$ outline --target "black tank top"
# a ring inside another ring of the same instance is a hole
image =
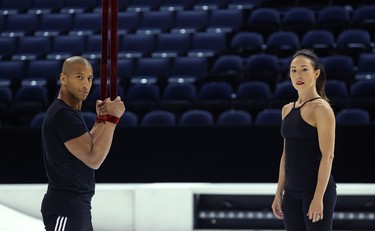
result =
[[[309,124],[301,117],[300,110],[306,103],[321,98],[319,97],[308,100],[299,107],[295,107],[295,103],[289,114],[285,116],[281,126],[281,132],[282,136],[285,140],[285,153],[286,157],[285,162],[285,174],[286,179],[285,186],[285,190],[300,192],[305,191],[315,190],[317,182],[318,171],[321,158],[321,152],[319,147],[318,134],[316,127]],[[331,175],[327,189],[330,187],[335,186],[332,176]]]

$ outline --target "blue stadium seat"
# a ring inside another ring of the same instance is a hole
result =
[[[240,27],[243,25],[244,17],[243,11],[238,9],[229,9],[225,8],[227,9],[219,9],[212,11],[209,17],[208,26],[207,24],[206,31],[207,31],[219,33],[233,33],[239,31]]]
[[[158,84],[162,82],[168,75],[169,77],[170,69],[170,63],[169,59],[163,58],[139,58],[136,62],[133,76],[132,76],[131,80],[130,80],[132,84],[143,83],[156,83]]]
[[[19,14],[26,13],[27,9],[31,7],[33,0],[16,0],[18,1],[10,0],[3,0],[1,1],[0,2],[0,14]]]
[[[23,36],[25,37],[20,37],[18,43],[18,47],[16,51],[12,56],[13,61],[14,60],[27,60],[44,59],[46,55],[46,54],[50,52],[52,46],[51,45],[52,43],[50,37],[43,36]]]
[[[146,113],[150,111],[155,110],[159,108],[160,94],[160,89],[158,85],[154,84],[136,84],[130,86],[127,91],[125,95],[124,101],[126,102],[126,107],[131,111],[142,117]]]
[[[355,72],[355,65],[352,57],[351,57],[347,55],[341,55],[335,54],[337,55],[332,55],[322,59],[322,62],[325,68],[326,74],[328,79],[333,79],[342,80],[349,84],[354,80]]]
[[[282,122],[282,120],[281,109],[264,109],[257,114],[254,123],[255,125],[259,125],[276,126],[280,126]]]
[[[83,52],[85,48],[85,43],[86,41],[84,36],[74,36],[64,35],[62,36],[57,36],[53,37],[52,43],[52,47],[51,52],[48,53],[46,57],[48,59],[65,59],[71,56],[76,55],[81,55]]]
[[[375,27],[375,4],[365,4],[367,5],[362,5],[354,9],[351,19],[351,28],[355,28],[362,29],[369,31],[374,31]]]
[[[209,10],[214,11],[222,8],[226,8],[226,7],[229,2],[229,0],[196,0],[193,5],[193,9],[196,10]]]
[[[160,107],[165,110],[171,111],[177,114],[193,109],[195,102],[197,98],[197,89],[193,84],[189,83],[171,83],[166,85],[162,94],[160,102]]]
[[[64,0],[52,0],[54,1],[48,0],[33,0],[31,5],[27,12],[30,13],[39,14],[43,14],[56,13],[60,11],[64,4]]]
[[[217,82],[211,81],[213,82],[207,82],[202,85],[198,92],[197,100],[195,104],[198,109],[206,110],[211,112],[215,117],[223,111],[229,109],[231,102],[232,98],[233,90],[232,86],[228,83],[224,82]]]
[[[96,6],[97,5],[96,0],[82,0],[78,1],[74,0],[64,0],[64,5],[61,7],[60,12],[61,13],[69,13],[78,15],[84,13],[90,12],[93,11]]]
[[[253,10],[251,14],[249,14],[249,15],[245,22],[245,27],[246,27],[248,31],[261,33],[264,38],[267,39],[269,35],[277,31],[279,31],[281,24],[281,18],[280,13],[277,9],[273,8],[264,7],[260,7]]]
[[[272,107],[277,108],[282,108],[282,106],[290,102],[295,101],[298,99],[298,95],[297,90],[293,87],[292,82],[288,80],[277,83],[271,101],[271,103]]]
[[[121,35],[133,33],[135,33],[136,29],[139,27],[141,18],[140,15],[140,13],[136,12],[125,12],[121,11],[119,12],[118,13],[118,34]]]
[[[184,82],[193,83],[198,83],[202,81],[207,74],[209,66],[207,58],[199,57],[188,57],[183,56],[177,57],[172,59],[172,65],[170,74],[167,78],[167,82],[172,83],[180,83]]]
[[[5,23],[6,15],[4,15],[0,14],[0,31],[3,31],[5,27]]]
[[[261,33],[257,32],[252,32],[242,31],[233,35],[232,39],[230,40],[229,45],[230,52],[246,57],[253,54],[259,53],[263,53],[265,42],[263,37]]]
[[[26,61],[14,60],[9,61],[8,60],[0,62],[0,81],[1,85],[15,85],[19,84],[20,80],[25,76],[26,66]]]
[[[166,33],[165,33],[162,33],[157,35],[155,48],[151,55],[153,57],[159,57],[167,58],[181,56],[186,55],[187,52],[190,48],[190,42],[191,42],[189,34]]]
[[[334,34],[335,37],[341,32],[349,28],[350,22],[350,18],[349,13],[345,8],[343,5],[329,5],[322,8],[317,15],[316,20],[316,24],[318,29],[322,29],[330,31]]]
[[[201,32],[205,30],[208,24],[208,12],[206,11],[184,10],[185,11],[180,11],[176,12],[176,14],[174,24],[170,31],[172,33],[190,33]]]
[[[136,1],[130,1],[126,8],[126,11],[136,12],[140,12],[145,13],[143,12],[153,11],[157,9],[158,8],[162,1],[160,0],[138,0]]]
[[[209,126],[214,125],[214,118],[212,114],[208,111],[197,109],[192,109],[194,110],[189,110],[183,113],[180,118],[178,122],[179,125],[184,126]]]
[[[40,60],[33,60],[29,61],[25,75],[23,79],[36,80],[45,80],[53,86],[56,84],[59,79],[62,64],[61,60],[46,60],[42,59]]]
[[[295,32],[289,31],[279,31],[271,34],[268,38],[266,42],[266,48],[265,50],[267,53],[274,54],[280,57],[287,57],[292,55],[295,51],[299,49],[300,45],[300,40],[298,36]]]
[[[255,80],[267,82],[270,85],[271,89],[274,89],[274,85],[280,80],[280,70],[279,61],[277,56],[272,54],[254,54],[247,58],[245,62],[243,80],[246,81],[253,81]]]
[[[347,86],[345,82],[341,80],[333,79],[328,79],[327,81],[326,79],[325,90],[326,94],[330,102],[330,103],[336,112],[346,107],[347,104],[347,100],[349,95]]]
[[[10,87],[0,85],[0,125],[5,124],[7,124],[10,111],[11,104],[13,97],[13,93]]]
[[[124,58],[126,59],[118,59],[118,79],[120,84],[127,86],[130,82],[130,80],[134,73],[135,67],[135,61],[132,59],[128,59]]]
[[[301,48],[310,49],[314,50],[318,55],[323,56],[327,56],[333,54],[335,50],[335,40],[334,36],[332,32],[327,30],[309,30],[303,35],[300,43],[301,47]]]
[[[264,109],[269,107],[270,102],[272,95],[270,86],[266,82],[260,81],[246,81],[248,82],[243,82],[239,84],[235,92],[236,97],[232,101],[232,107],[239,110],[244,110],[249,111],[253,115],[257,114],[260,111]]]
[[[11,120],[12,124],[17,125],[26,125],[30,124],[31,120],[36,113],[43,111],[45,111],[47,106],[49,102],[47,88],[43,87],[35,86],[22,86],[17,89],[12,102],[11,107]]]
[[[296,7],[288,9],[283,15],[281,22],[281,26],[282,30],[291,31],[296,33],[299,37],[300,38],[302,38],[302,35],[311,30],[315,28],[316,24],[315,15],[314,11],[310,8],[309,7],[299,6],[301,7]]]
[[[339,33],[337,38],[336,41],[336,47],[335,49],[336,53],[353,56],[352,57],[356,60],[357,59],[360,53],[369,52],[371,52],[373,48],[372,38],[371,37],[370,32],[362,29],[349,29]]]
[[[100,60],[101,58],[102,38],[101,34],[94,34],[92,35],[86,36],[86,44],[84,48],[84,50],[81,55],[87,59],[91,60],[94,59]]]
[[[36,128],[41,129],[41,128],[43,124],[46,112],[40,112],[36,114],[35,114],[31,120],[29,126],[29,128]]]
[[[119,14],[121,12],[125,12],[128,6],[129,6],[134,3],[133,2],[132,0],[118,0],[118,10]],[[97,0],[96,6],[93,11],[94,12],[101,12],[102,10],[102,1],[100,0],[98,2]]]
[[[146,113],[142,119],[141,124],[143,126],[172,126],[176,124],[176,115],[169,111],[159,110],[155,110],[147,113]]]
[[[45,14],[40,15],[40,21],[36,30],[34,34],[38,36],[55,36],[67,34],[71,27],[73,23],[73,18],[71,14],[65,13],[49,13]]]
[[[124,34],[118,42],[118,57],[121,58],[139,58],[149,56],[152,51],[154,50],[155,44],[155,37],[154,35],[144,34]]]
[[[100,34],[101,31],[102,15],[101,13],[85,13],[83,14],[79,14],[75,15],[69,33],[69,35],[90,36],[96,34]]]
[[[191,57],[214,57],[220,55],[225,51],[227,50],[227,46],[226,35],[223,33],[201,32],[197,32],[193,34],[192,38],[191,49],[189,50],[187,55]]]
[[[214,60],[208,77],[207,76],[206,81],[224,81],[230,83],[233,87],[237,86],[238,83],[242,81],[242,75],[244,63],[244,59],[241,57],[237,55],[223,55]]]
[[[244,0],[230,0],[227,5],[227,8],[230,9],[237,9],[250,11],[252,10],[260,7],[263,1],[264,0],[256,0],[252,1]]]
[[[174,23],[174,16],[173,12],[169,11],[149,11],[143,13],[141,19],[140,24],[136,30],[136,33],[145,34],[156,34],[169,32],[170,29]]]
[[[238,126],[251,125],[252,123],[252,119],[251,114],[248,113],[248,112],[241,110],[234,110],[230,109],[232,110],[228,110],[221,113],[218,118],[216,124],[222,126]]]
[[[139,123],[139,119],[138,115],[133,112],[126,110],[122,117],[120,119],[118,126],[123,127],[130,127],[137,126]]]
[[[30,35],[32,35],[36,29],[38,25],[38,15],[34,14],[9,14],[11,15],[7,15],[7,17],[4,30],[1,32],[1,36],[20,37]]]
[[[357,80],[374,80],[375,78],[375,54],[373,53],[361,53],[358,58],[357,63],[357,68],[355,76],[356,81]]]
[[[181,11],[189,9],[191,9],[195,0],[163,0],[159,7],[159,10],[162,11]]]
[[[18,42],[17,38],[13,37],[0,37],[0,60],[7,60],[11,59],[11,56],[16,52],[17,46],[18,45],[17,42]]]
[[[350,90],[348,101],[348,105],[351,107],[355,108],[359,108],[367,110],[370,114],[371,116],[375,116],[375,81],[373,80],[363,80],[361,81],[357,81],[352,84]]]
[[[349,109],[344,109],[340,111],[336,114],[336,121],[337,125],[370,125],[371,123],[370,115],[369,114],[367,110],[356,108],[347,108]]]

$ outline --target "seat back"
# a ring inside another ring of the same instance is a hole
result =
[[[185,112],[182,114],[178,122],[179,125],[190,126],[209,126],[214,124],[214,118],[212,114],[208,111],[198,109],[194,109]]]
[[[355,108],[352,108],[348,109],[344,109],[338,112],[336,116],[336,123],[339,125],[369,125],[371,122],[369,113],[366,110],[362,109]]]
[[[282,120],[281,111],[280,109],[265,109],[257,114],[257,115],[254,122],[255,125],[281,125]]]
[[[175,115],[171,112],[170,111],[158,110],[154,110],[156,111],[151,111],[144,115],[144,116],[141,122],[141,125],[146,126],[171,126],[175,125],[176,121]]]
[[[257,53],[262,53],[265,43],[264,39],[261,33],[257,32],[252,32],[242,31],[235,34],[234,35],[231,40],[229,44],[229,46],[230,50],[239,55],[247,57],[248,56]]]
[[[250,125],[252,124],[252,120],[251,116],[252,115],[247,112],[242,110],[228,110],[221,113],[217,121],[217,125],[226,126],[233,126],[246,125]]]

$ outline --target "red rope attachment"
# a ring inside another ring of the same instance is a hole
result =
[[[118,52],[118,39],[117,35],[118,27],[118,1],[116,0],[112,0],[111,3],[111,26],[110,30],[111,34],[111,39],[110,43],[111,47],[110,56],[111,63],[110,70],[110,96],[113,101],[116,97],[117,97],[118,93],[117,85],[118,87],[117,78],[118,70],[117,66]]]
[[[117,0],[102,0],[102,24],[101,28],[102,30],[101,53],[100,76],[100,99],[103,100],[107,97],[107,90],[108,68],[108,60],[109,56],[108,51],[108,32],[110,29],[110,96],[112,100],[116,98],[118,94],[117,81],[117,75],[118,43],[117,30],[118,32],[118,4]],[[110,14],[110,22],[109,19],[109,12]]]

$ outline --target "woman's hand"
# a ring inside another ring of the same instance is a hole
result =
[[[274,200],[272,204],[272,206],[273,214],[279,219],[283,219],[284,217],[282,209],[282,196],[275,196]]]
[[[313,199],[311,202],[307,215],[312,222],[314,223],[318,221],[323,219],[323,202],[322,200],[318,200],[314,198]]]

